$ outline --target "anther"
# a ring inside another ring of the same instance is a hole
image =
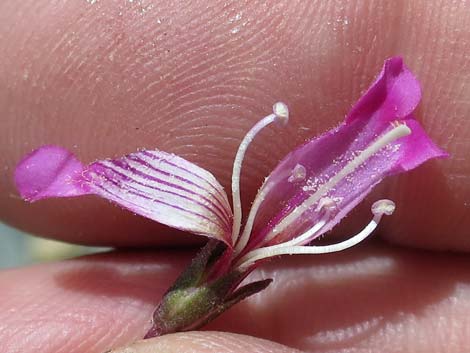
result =
[[[302,165],[301,164],[297,164],[293,169],[288,179],[288,182],[293,183],[305,180],[307,172],[306,173],[306,168]]]
[[[276,117],[276,121],[282,126],[283,126],[287,125],[289,118],[289,112],[288,108],[286,104],[282,102],[278,102],[273,105],[273,112]]]
[[[316,207],[315,211],[318,212],[322,210],[325,210],[329,212],[333,212],[337,211],[337,205],[335,201],[332,198],[328,197],[324,197],[320,199],[317,208]]]
[[[393,128],[396,128],[402,125],[406,126],[406,124],[397,120],[396,120],[394,121],[393,121],[390,123]]]
[[[388,216],[392,215],[395,210],[395,204],[393,201],[386,199],[382,199],[384,200],[379,200],[374,203],[371,208],[372,213],[376,216],[386,215]]]
[[[336,202],[332,198],[328,197],[322,197],[314,211],[321,215],[320,219],[309,229],[302,234],[287,242],[283,244],[279,244],[278,246],[301,245],[306,243],[314,239],[321,230],[332,217],[337,213],[338,209]],[[264,239],[262,244],[266,244],[271,242],[278,234],[278,232],[274,231],[268,234]]]

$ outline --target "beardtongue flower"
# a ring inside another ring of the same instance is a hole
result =
[[[240,285],[249,273],[265,259],[284,254],[316,254],[343,250],[365,239],[376,227],[382,216],[392,214],[396,205],[390,200],[379,200],[372,205],[373,219],[361,232],[340,243],[323,246],[307,246],[310,242],[331,229],[370,192],[372,188],[387,176],[411,170],[429,159],[448,155],[433,143],[412,115],[421,97],[419,83],[398,56],[387,60],[378,78],[356,104],[341,125],[306,143],[286,156],[265,180],[256,197],[242,229],[242,211],[240,199],[240,178],[242,162],[248,147],[259,131],[271,124],[285,125],[288,121],[288,109],[284,103],[276,103],[271,114],[260,121],[250,130],[241,143],[234,162],[232,181],[233,212],[224,190],[211,173],[175,155],[155,150],[144,150],[116,159],[107,159],[84,165],[70,152],[58,146],[44,146],[27,155],[18,165],[15,174],[17,188],[24,199],[31,201],[52,197],[68,197],[93,194],[106,198],[138,214],[169,226],[211,238],[205,246],[165,295],[153,315],[153,325],[146,337],[196,328],[209,321],[237,302],[267,287],[271,279]]]

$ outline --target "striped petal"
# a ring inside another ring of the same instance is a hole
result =
[[[231,228],[231,210],[225,193],[222,187],[209,172],[175,155],[159,151],[142,151],[117,159],[111,159],[95,162],[88,167],[84,174],[93,192],[118,204],[136,213],[172,227],[199,234],[224,240],[228,239]]]
[[[17,185],[23,197],[34,201],[40,198],[53,197],[76,196],[83,194],[96,194],[138,214],[175,228],[218,239],[230,244],[232,213],[224,190],[211,173],[175,155],[159,151],[142,151],[128,155],[118,159],[109,159],[98,161],[83,167],[71,153],[59,147],[54,147],[55,155],[66,156],[72,168],[60,168],[63,159],[53,158],[49,146],[40,148],[29,155],[17,168],[17,174],[22,176],[17,180]],[[39,170],[49,178],[46,182],[42,181],[40,186],[35,180],[34,171]],[[31,190],[42,197],[25,197],[31,194]],[[34,165],[38,168],[26,169],[24,165]]]

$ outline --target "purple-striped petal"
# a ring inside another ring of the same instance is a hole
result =
[[[90,165],[85,171],[85,175],[93,192],[103,197],[113,201],[134,212],[172,227],[223,240],[228,241],[231,228],[231,210],[225,193],[222,187],[209,172],[175,155],[159,151],[140,151],[115,160],[110,159],[96,162]]]
[[[248,248],[257,247],[260,242],[268,245],[285,241],[296,237],[322,220],[328,220],[315,237],[319,236],[333,227],[370,192],[374,186],[387,176],[412,169],[429,159],[448,155],[434,144],[411,114],[419,102],[421,96],[419,83],[403,63],[401,58],[393,58],[386,61],[383,70],[371,87],[353,108],[343,124],[310,141],[291,153],[276,167],[267,180],[265,187],[271,188],[261,205],[255,222],[253,234]],[[321,199],[313,204],[305,211],[300,207],[350,162],[379,138],[392,130],[397,125],[404,124],[411,129],[411,134],[389,143],[332,187],[323,193]],[[332,202],[334,211],[319,207],[321,201]],[[285,222],[286,217],[296,220],[293,222]],[[302,216],[296,217],[291,215],[296,212]]]
[[[224,190],[211,173],[177,156],[159,151],[142,151],[117,159],[108,159],[95,162],[85,167],[68,151],[59,147],[45,146],[31,153],[18,165],[16,173],[16,182],[21,194],[25,199],[34,200],[50,197],[78,196],[85,194],[95,194],[112,201],[138,214],[175,228],[218,239],[230,243],[232,213]]]

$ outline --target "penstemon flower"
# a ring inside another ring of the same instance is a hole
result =
[[[372,205],[372,220],[361,232],[337,244],[322,246],[308,246],[312,241],[332,228],[371,191],[374,186],[387,176],[411,170],[429,159],[447,156],[428,137],[412,114],[420,100],[421,94],[418,82],[398,56],[387,60],[378,78],[356,104],[341,125],[306,143],[287,155],[265,180],[258,192],[242,228],[242,210],[240,198],[240,177],[242,164],[247,148],[260,130],[273,123],[284,126],[288,121],[288,109],[284,103],[276,103],[271,114],[259,121],[242,140],[234,162],[232,180],[233,209],[231,208],[226,193],[211,173],[175,155],[156,150],[144,150],[116,159],[100,160],[85,166],[69,151],[57,146],[44,146],[27,155],[18,165],[15,174],[17,188],[24,200],[35,201],[50,197],[68,197],[93,194],[106,198],[138,214],[175,228],[212,238],[163,297],[153,316],[153,325],[146,337],[196,328],[206,323],[239,301],[267,287],[271,279],[240,285],[247,275],[263,261],[271,257],[287,254],[315,254],[339,251],[357,244],[374,231],[383,215],[391,215],[396,207],[391,200],[379,200]]]

